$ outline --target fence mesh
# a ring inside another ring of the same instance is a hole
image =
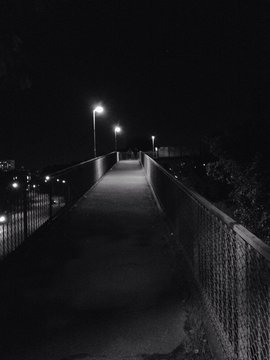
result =
[[[0,259],[5,257],[17,248],[23,242],[44,224],[56,217],[66,208],[71,206],[105,174],[117,161],[117,154],[114,152],[103,156],[80,163],[52,174],[47,174],[43,176],[29,176],[16,180],[16,188],[12,186],[12,178],[0,193]]]
[[[175,235],[183,247],[191,264],[207,311],[207,317],[211,319],[214,331],[219,342],[225,359],[250,360],[270,360],[270,248],[248,231],[234,222],[234,221],[197,194],[188,189],[176,180],[153,160],[145,154],[141,154],[141,161],[149,181],[164,211],[175,230]]]

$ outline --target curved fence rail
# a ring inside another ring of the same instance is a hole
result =
[[[196,193],[188,189],[148,156],[141,153],[140,158],[148,180],[166,215],[173,227],[178,240],[185,250],[191,264],[207,310],[207,315],[212,321],[214,330],[222,346],[224,358],[231,360],[235,359],[244,360],[266,360],[270,358],[270,247],[266,245],[258,238]]]
[[[45,176],[27,177],[14,181],[0,193],[0,259],[5,257],[14,250],[27,238],[43,225],[49,221],[60,215],[62,211],[73,204],[103,176],[117,161],[117,155],[114,151],[113,153],[83,162],[62,170]],[[14,183],[17,186],[13,187]]]

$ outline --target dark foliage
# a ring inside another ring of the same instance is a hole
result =
[[[217,137],[211,142],[211,151],[217,156],[217,160],[207,165],[207,175],[224,184],[228,184],[231,188],[228,198],[232,201],[235,219],[245,226],[252,232],[266,242],[270,244],[270,176],[269,159],[267,153],[267,148],[268,144],[265,140],[265,134],[261,133],[259,138],[256,136],[261,129],[261,125],[259,121],[256,128],[253,129],[253,137],[249,128],[241,129],[241,132],[233,131],[229,134]]]

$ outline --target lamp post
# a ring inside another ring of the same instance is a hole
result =
[[[102,113],[104,111],[103,107],[99,106],[96,106],[93,111],[93,138],[94,140],[93,145],[94,157],[96,157],[96,140],[95,123],[95,114],[98,113]]]
[[[120,133],[121,132],[121,128],[119,126],[115,126],[114,128],[115,138],[115,151],[117,151],[117,133]]]
[[[154,158],[155,144],[155,136],[151,136],[152,140],[152,148],[153,158]]]

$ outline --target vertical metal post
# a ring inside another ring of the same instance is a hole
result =
[[[53,186],[52,179],[49,184],[49,220],[51,220],[53,215],[52,210],[53,201],[52,197],[53,193],[52,195],[53,191]]]
[[[114,133],[115,131],[115,150],[117,153],[117,136],[116,127]]]
[[[93,144],[94,148],[94,157],[96,157],[96,140],[95,125],[95,110],[93,110],[93,136],[94,146]]]
[[[152,147],[153,159],[155,156],[155,151],[154,153],[155,149],[155,136],[152,136]]]
[[[24,236],[24,240],[26,240],[28,235],[28,220],[27,207],[28,209],[27,202],[27,187],[28,186],[24,185],[23,194],[23,218]]]
[[[249,355],[249,326],[248,322],[249,316],[249,305],[247,282],[247,275],[248,273],[247,268],[249,259],[248,254],[248,247],[240,237],[241,236],[236,235],[236,255],[237,269],[236,276],[237,304],[237,309],[235,309],[237,316],[237,326],[236,330],[237,332],[236,336],[237,340],[236,347],[237,345],[237,356],[241,359],[247,359]]]
[[[71,201],[71,192],[70,185],[68,182],[67,187],[67,194],[66,199],[67,197],[67,201],[66,205],[70,205],[69,204]]]

